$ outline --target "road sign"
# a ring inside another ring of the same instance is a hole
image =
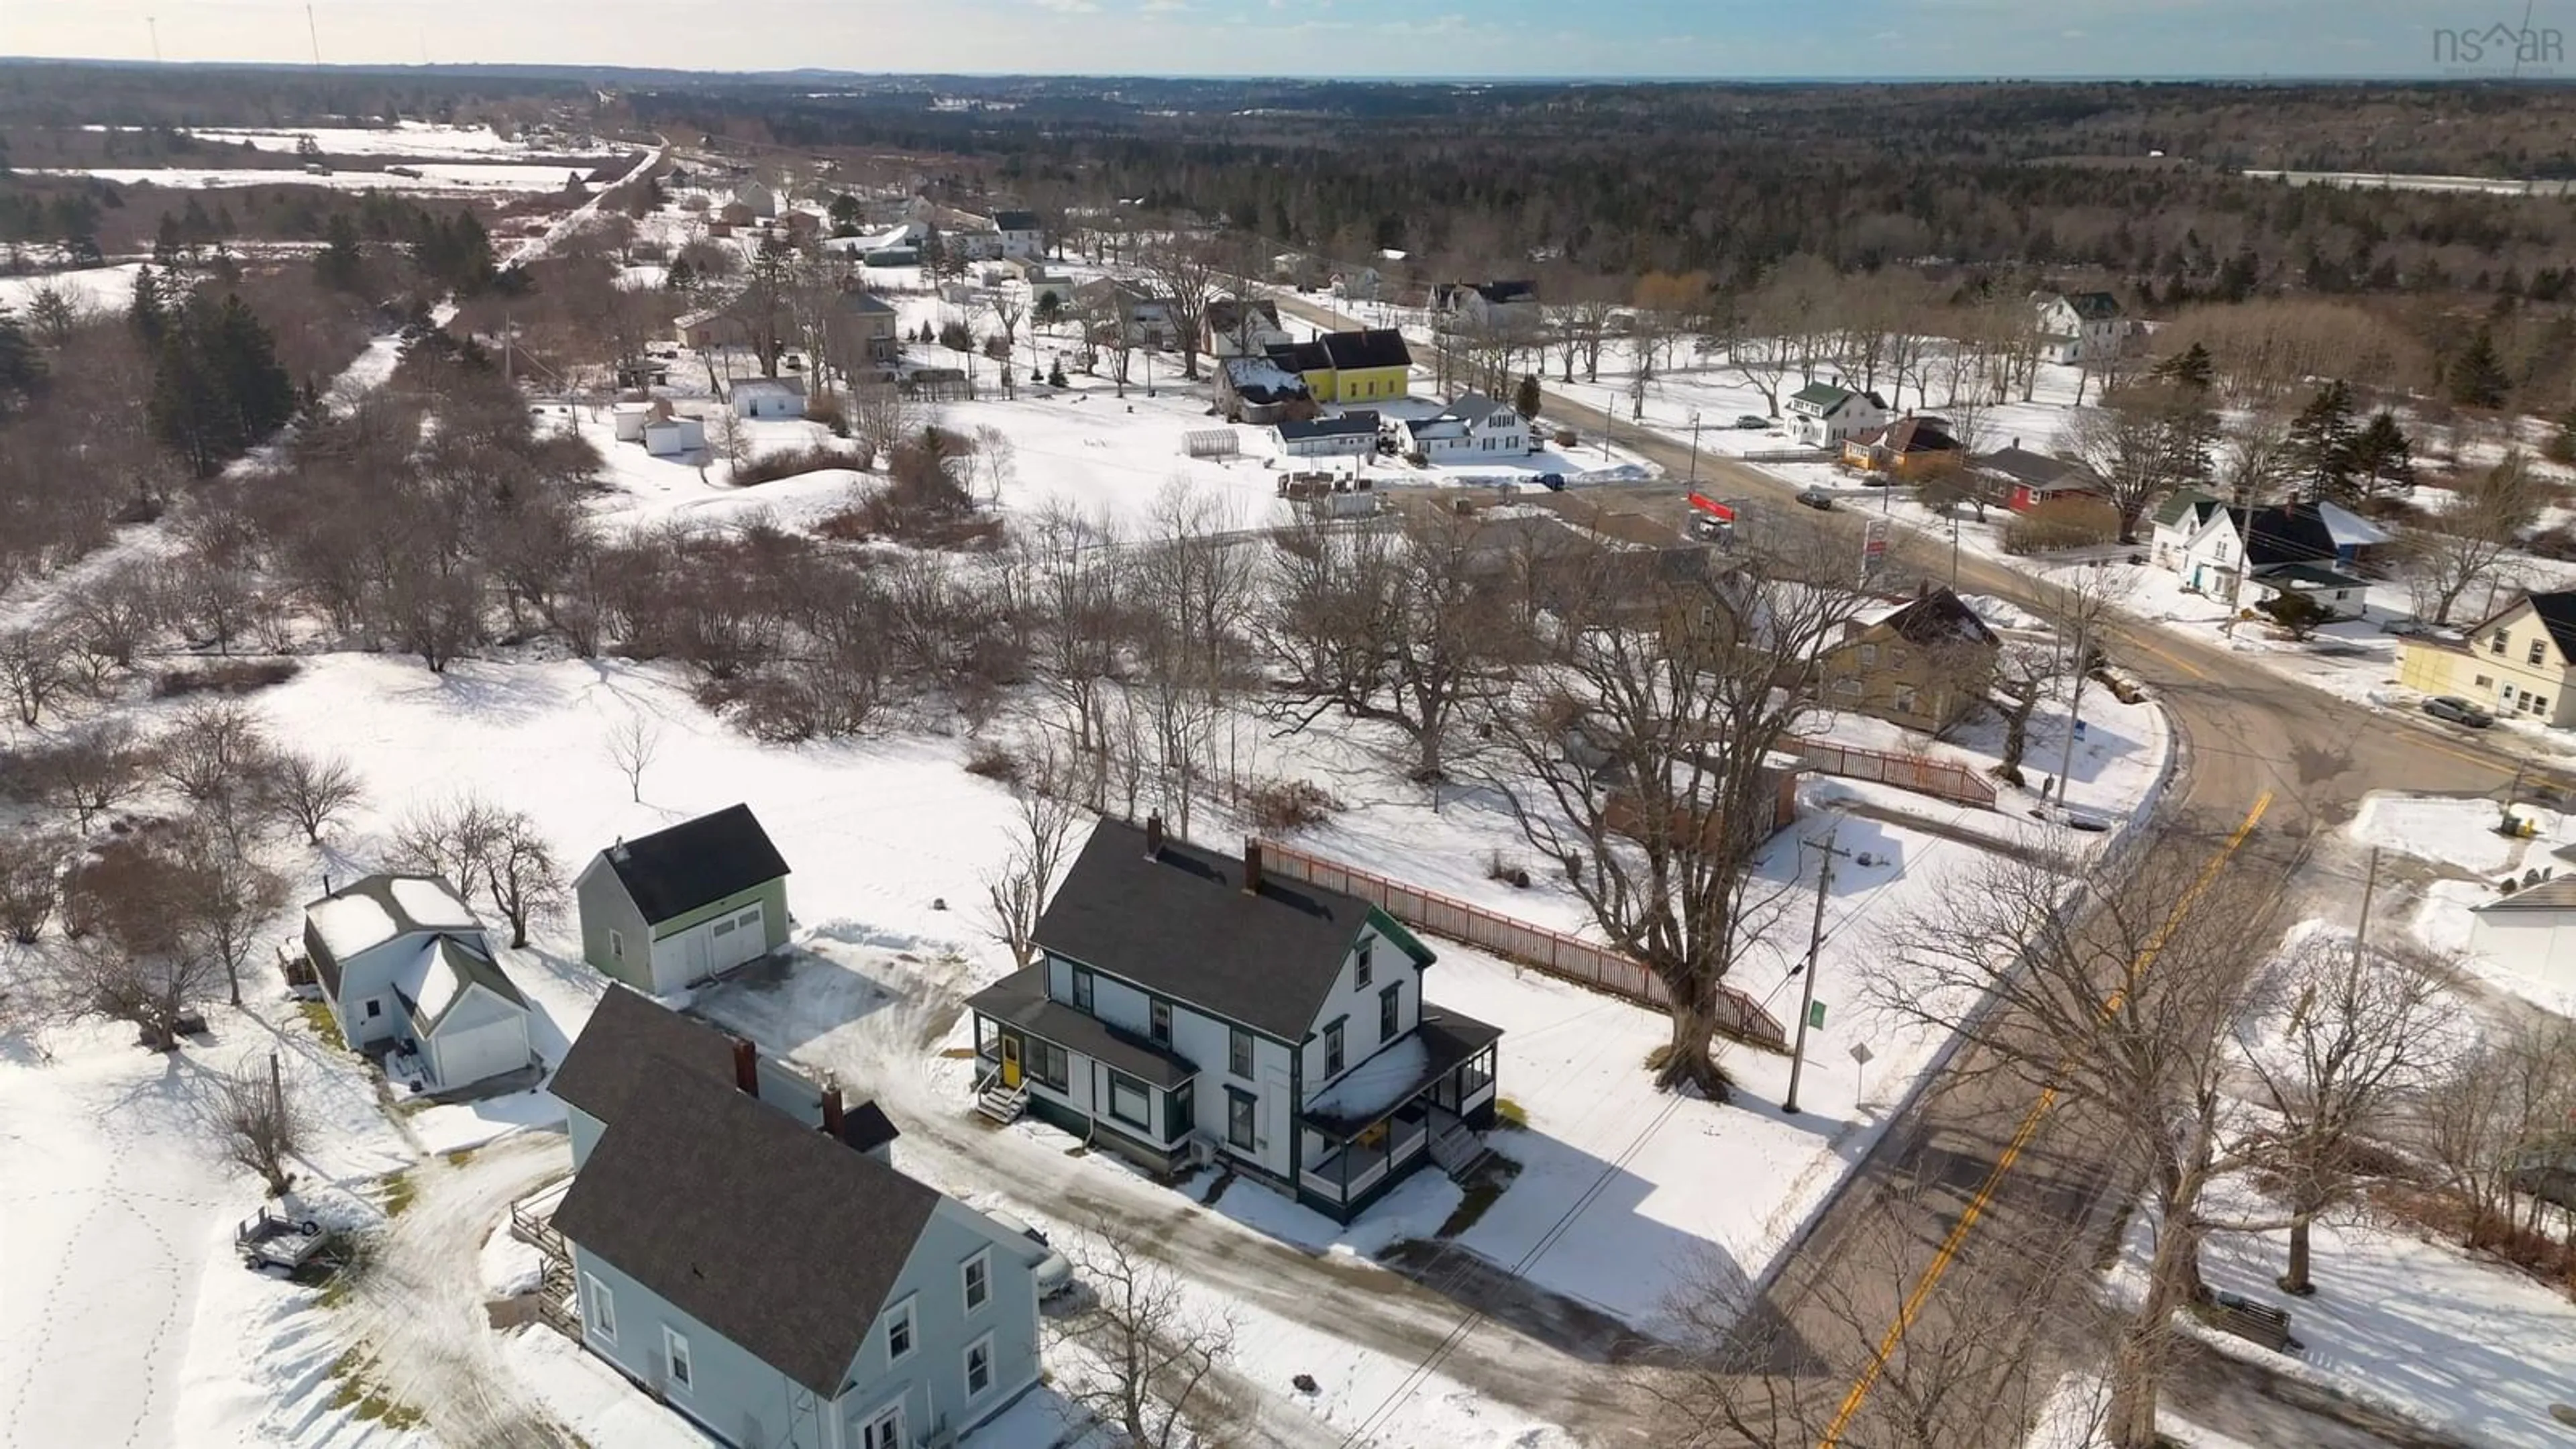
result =
[[[1826,1017],[1826,1003],[1822,1001],[1815,1001],[1810,1004],[1808,1024],[1811,1029],[1823,1029]]]
[[[1721,521],[1732,522],[1737,518],[1734,508],[1692,491],[1685,497],[1690,506]]]
[[[1865,577],[1874,573],[1883,565],[1888,548],[1886,524],[1883,519],[1870,519],[1864,525],[1863,548],[1863,572]]]
[[[1855,1042],[1849,1047],[1849,1053],[1858,1064],[1865,1065],[1873,1059],[1873,1054],[1865,1043]]]

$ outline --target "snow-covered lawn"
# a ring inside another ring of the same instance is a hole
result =
[[[2176,1321],[2214,1347],[2384,1408],[2475,1445],[2538,1449],[2566,1444],[2568,1430],[2549,1415],[2552,1404],[2576,1402],[2576,1307],[2564,1294],[2511,1269],[2479,1261],[2449,1243],[2428,1240],[2411,1228],[2356,1215],[2317,1224],[2313,1231],[2315,1296],[2287,1301],[2293,1334],[2305,1347],[2297,1354],[2276,1353],[2183,1317]],[[2283,1266],[2282,1233],[2213,1235],[2201,1258],[2211,1287],[2283,1304],[2273,1281]],[[2112,1290],[2133,1300],[2141,1293],[2154,1230],[2151,1212],[2142,1212],[2128,1234]],[[2232,1180],[2212,1193],[2212,1208],[2253,1218],[2277,1210]]]
[[[2526,804],[2515,807],[2515,814],[2533,822],[2534,834],[2527,838],[2508,837],[2498,832],[2502,814],[2499,802],[2481,797],[2428,797],[2379,790],[2366,796],[2346,830],[2356,842],[2406,854],[2489,879],[2520,870],[2535,847],[2543,854],[2560,839],[2568,824],[2557,812]]]
[[[527,154],[532,148],[526,143],[502,137],[487,127],[454,126],[404,120],[386,127],[242,128],[191,128],[189,133],[206,142],[243,145],[262,152],[294,154],[309,137],[326,156],[387,156],[486,160]],[[567,147],[550,145],[534,148],[552,154],[590,154],[607,149],[597,142]]]
[[[97,311],[121,310],[131,304],[135,276],[142,263],[128,263],[43,274],[0,277],[0,305],[18,313],[23,322],[25,308],[40,290],[60,290],[78,306]]]
[[[139,167],[29,168],[27,175],[84,176],[120,185],[183,189],[301,186],[430,194],[542,193],[562,189],[568,174],[586,169],[561,166],[478,162],[436,162],[409,168],[423,173],[417,178],[380,170],[229,169],[185,167]]]

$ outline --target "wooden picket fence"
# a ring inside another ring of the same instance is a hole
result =
[[[1473,945],[1546,974],[1660,1010],[1670,1007],[1670,994],[1663,980],[1637,960],[1601,946],[1516,920],[1460,900],[1265,840],[1260,843],[1266,871],[1369,901],[1412,929]],[[1717,1032],[1731,1039],[1776,1051],[1788,1050],[1786,1030],[1763,1006],[1738,990],[1719,987]]]
[[[1828,775],[1880,782],[1913,792],[1992,809],[1998,796],[1992,783],[1956,763],[1845,746],[1818,739],[1794,737],[1784,743],[1784,749],[1797,755],[1804,767]]]

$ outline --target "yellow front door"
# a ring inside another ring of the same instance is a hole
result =
[[[1005,1034],[1001,1039],[1001,1078],[1004,1089],[1016,1090],[1022,1082],[1021,1043],[1018,1037]]]

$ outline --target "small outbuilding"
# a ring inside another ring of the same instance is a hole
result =
[[[702,451],[707,447],[703,422],[690,418],[669,417],[650,420],[642,427],[642,440],[648,454],[661,457],[681,456]]]
[[[806,397],[803,383],[795,379],[756,379],[735,384],[731,400],[734,413],[739,419],[754,420],[797,419],[803,417],[806,409]]]
[[[585,960],[601,972],[651,994],[665,995],[733,969],[785,945],[790,923],[784,884],[789,868],[746,804],[740,804],[631,840],[622,840],[596,855],[575,881]]]
[[[534,1060],[528,1031],[529,1003],[499,965],[479,919],[446,881],[428,875],[369,875],[310,903],[305,909],[304,948],[343,1039],[351,1048],[382,1060],[389,1078],[429,1092],[451,1091],[526,1067]]]

